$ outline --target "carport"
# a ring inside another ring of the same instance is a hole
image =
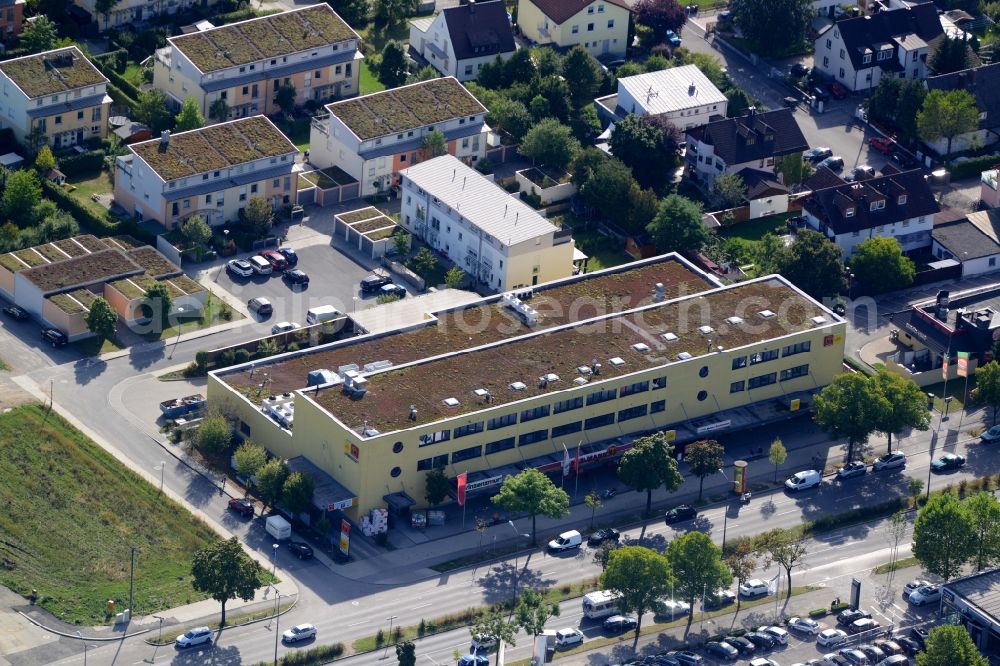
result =
[[[301,205],[316,204],[320,206],[334,205],[358,198],[360,194],[360,183],[344,171],[336,166],[332,166],[326,169],[310,171],[301,173],[299,179],[299,188],[297,194],[297,203]]]
[[[344,239],[347,243],[371,259],[379,259],[388,253],[393,242],[393,236],[398,230],[402,230],[394,220],[375,207],[368,207],[335,215],[335,236]]]

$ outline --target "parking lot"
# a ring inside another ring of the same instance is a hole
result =
[[[250,298],[265,297],[273,304],[274,314],[265,318],[251,317],[259,321],[265,321],[269,324],[286,321],[304,324],[307,309],[323,305],[332,305],[342,312],[348,313],[374,306],[376,302],[375,296],[361,293],[359,282],[369,271],[338,250],[326,244],[315,244],[298,247],[292,243],[299,258],[297,268],[305,272],[310,278],[309,287],[293,289],[281,276],[280,272],[243,278],[226,273],[224,266],[212,270],[208,279],[214,284],[230,293],[245,306]],[[253,255],[244,253],[235,258],[246,258]]]

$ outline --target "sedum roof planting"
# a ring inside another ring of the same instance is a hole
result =
[[[358,39],[358,35],[324,2],[308,7],[257,18],[170,39],[171,44],[188,58],[204,73],[220,70],[269,58],[275,58],[351,39]]]
[[[159,138],[135,144],[129,148],[142,159],[165,181],[169,181],[270,157],[296,152],[296,148],[265,116],[259,115],[173,135],[165,145]]]
[[[143,270],[119,250],[105,249],[85,256],[23,270],[19,273],[44,293],[97,283],[117,276],[138,273]]]
[[[73,46],[0,62],[0,70],[31,99],[46,95],[51,95],[76,89],[81,87],[107,83],[108,81],[80,51],[77,47]]]
[[[353,133],[363,140],[414,129],[464,116],[483,114],[487,111],[472,94],[453,77],[447,77],[422,82],[327,105],[327,110],[342,121]]]

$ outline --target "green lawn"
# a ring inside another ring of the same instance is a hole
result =
[[[947,395],[953,398],[948,410],[949,415],[956,414],[964,407],[966,383],[965,378],[950,379],[947,383]],[[945,404],[941,396],[944,388],[944,381],[921,388],[924,393],[930,393],[934,394],[934,409],[938,412],[943,412]],[[968,390],[971,394],[976,384],[976,379],[974,375],[969,377],[968,386]]]
[[[224,303],[210,292],[205,306],[202,317],[183,318],[178,325],[166,329],[158,335],[152,334],[146,336],[148,340],[163,340],[169,343],[180,334],[191,332],[231,321],[235,321],[245,318],[241,313],[229,307],[231,314],[230,320],[224,319],[221,314]]]
[[[751,241],[758,241],[767,233],[783,236],[786,232],[785,222],[788,218],[796,216],[797,212],[787,212],[719,228],[718,233],[721,238],[739,237]]]
[[[142,68],[137,62],[130,62],[127,66],[125,71],[120,75],[126,80],[133,85],[138,88],[143,84]]]
[[[98,338],[89,338],[73,343],[78,352],[86,356],[96,356],[101,354],[120,350],[123,348],[118,340],[104,340],[99,342]]]
[[[301,153],[309,149],[311,125],[311,118],[307,117],[305,118],[295,118],[288,120],[283,118],[276,122],[277,127],[296,145]]]
[[[404,47],[408,44],[409,30],[409,20],[398,23],[391,27],[370,23],[358,31],[361,38],[364,43],[371,45],[375,52],[381,53],[385,46],[391,39],[402,43]]]
[[[92,194],[111,194],[114,188],[109,172],[102,170],[97,173],[91,173],[82,178],[68,179],[66,183],[75,187],[69,194],[78,199],[82,204],[97,214],[102,215],[108,211],[105,207],[91,199]]]
[[[0,514],[1,583],[25,597],[37,588],[39,605],[68,623],[95,626],[109,621],[105,603],[113,598],[119,611],[128,605],[130,548],[136,547],[134,615],[145,615],[205,598],[191,588],[189,576],[193,553],[218,538],[207,526],[118,461],[55,414],[36,404],[18,407],[0,417],[0,502],[5,508]]]
[[[624,245],[615,240],[602,235],[595,230],[583,228],[583,221],[579,220],[572,212],[566,211],[549,216],[549,220],[558,226],[569,226],[574,228],[573,237],[576,243],[577,248],[588,255],[587,272],[591,272],[623,264],[632,260],[624,251]]]
[[[359,83],[360,93],[363,95],[381,91],[385,89],[385,87],[370,70],[365,64],[359,64],[360,74],[360,79]]]

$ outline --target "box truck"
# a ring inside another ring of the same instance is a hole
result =
[[[265,526],[266,532],[276,540],[283,540],[289,538],[291,534],[291,524],[280,515],[274,515],[267,518]]]

